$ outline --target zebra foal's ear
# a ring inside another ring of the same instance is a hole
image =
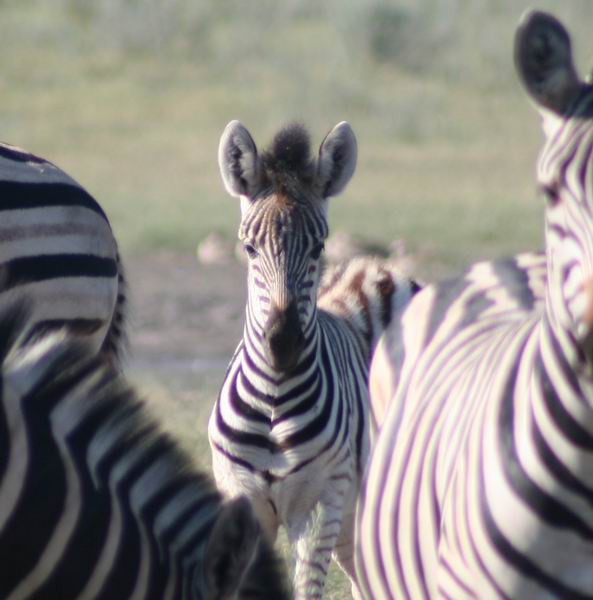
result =
[[[239,121],[235,120],[227,124],[220,140],[218,154],[219,166],[224,185],[229,194],[233,196],[246,196],[252,199],[260,189],[262,181],[261,168],[256,146],[247,129]]]
[[[209,599],[233,597],[248,568],[252,565],[261,534],[261,528],[248,500],[244,497],[240,497],[227,503],[222,509],[213,527],[207,547],[204,565],[204,572],[206,584],[206,591],[205,598]]]
[[[356,168],[357,156],[357,142],[353,130],[347,122],[343,121],[334,127],[326,136],[320,147],[317,162],[317,181],[323,198],[341,193],[350,180]]]
[[[515,36],[514,56],[516,68],[523,84],[529,94],[540,107],[551,110],[560,115],[564,114],[579,94],[583,85],[576,72],[573,61],[570,37],[563,25],[554,17],[544,12],[532,11],[523,16]]]

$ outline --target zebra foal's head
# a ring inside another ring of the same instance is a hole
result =
[[[219,149],[219,164],[223,181],[228,193],[240,198],[242,218],[239,234],[249,260],[249,291],[248,326],[252,327],[251,337],[262,344],[267,364],[276,371],[287,372],[294,368],[308,340],[314,318],[321,257],[328,231],[327,218],[327,198],[341,193],[355,170],[357,154],[356,138],[349,124],[342,121],[330,131],[320,146],[317,158],[311,158],[309,136],[301,125],[291,125],[278,132],[269,149],[260,155],[250,134],[240,122],[232,121],[227,126],[221,138]]]
[[[540,12],[532,12],[525,15],[517,31],[515,42],[515,60],[518,72],[524,86],[542,115],[546,141],[538,162],[538,183],[547,198],[546,221],[546,241],[548,260],[548,303],[556,321],[572,333],[579,344],[591,349],[593,340],[593,87],[578,77],[573,61],[570,37],[561,23],[553,16]]]

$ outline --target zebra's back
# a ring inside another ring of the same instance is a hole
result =
[[[414,299],[414,311],[418,316],[403,323],[398,320],[384,332],[378,343],[371,367],[370,380],[372,410],[379,426],[383,423],[389,404],[402,377],[434,340],[435,331],[444,323],[448,329],[446,333],[439,331],[444,340],[453,336],[475,318],[503,326],[507,321],[512,322],[541,308],[545,297],[546,269],[545,255],[541,253],[524,253],[512,258],[477,263],[460,276],[429,286],[426,291]]]
[[[385,343],[384,333],[392,322],[398,322],[403,311],[413,296],[421,290],[421,285],[399,269],[397,261],[369,256],[360,256],[326,270],[320,284],[318,305],[321,310],[336,318],[350,329],[355,339],[353,344],[359,347],[362,354],[362,371],[365,385],[369,378],[368,369],[377,346],[381,339]],[[383,420],[386,408],[377,394],[371,394],[370,398],[365,398],[364,414],[370,416],[370,432],[372,441]]]
[[[124,340],[123,319],[125,304],[124,278],[116,242],[106,215],[96,200],[68,175],[51,163],[13,146],[0,143],[0,307],[5,307],[23,294],[33,300],[32,337],[67,324],[71,331],[89,338],[96,347],[117,358]]]

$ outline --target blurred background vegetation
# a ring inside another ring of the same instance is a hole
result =
[[[0,59],[0,138],[51,159],[89,188],[107,210],[126,254],[139,254],[158,247],[193,252],[197,242],[213,230],[233,238],[238,224],[237,202],[225,195],[218,175],[216,153],[219,136],[228,120],[238,118],[248,127],[261,147],[285,121],[300,120],[309,126],[315,146],[335,123],[346,118],[353,125],[359,140],[359,167],[345,195],[332,201],[331,228],[383,242],[403,238],[407,249],[419,257],[421,270],[430,275],[445,274],[476,258],[541,246],[542,208],[534,192],[534,166],[541,137],[538,120],[516,81],[512,61],[512,39],[520,14],[534,1],[512,0],[25,0],[0,0],[0,35],[4,43]],[[591,57],[590,28],[593,21],[593,3],[589,0],[541,0],[536,6],[556,12],[572,30],[579,66],[586,67]]]

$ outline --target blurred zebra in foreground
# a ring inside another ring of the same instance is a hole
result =
[[[267,545],[249,502],[242,497],[225,505],[209,478],[198,472],[187,457],[147,414],[141,402],[111,362],[68,334],[58,331],[21,346],[27,314],[20,311],[1,309],[0,318],[0,597],[5,600],[86,599],[90,600],[169,599],[211,600],[288,598],[280,565]]]
[[[412,300],[400,323],[381,344],[371,375],[378,388],[392,394],[386,419],[369,465],[357,521],[359,546],[355,563],[365,599],[492,598],[529,600],[547,598],[593,599],[593,190],[593,88],[579,79],[573,66],[569,35],[555,18],[538,11],[525,16],[515,37],[515,60],[522,82],[542,113],[547,138],[538,163],[538,182],[547,197],[545,262],[535,254],[504,262],[478,264],[456,282],[427,287]],[[394,380],[391,369],[400,376]]]
[[[53,164],[13,146],[0,143],[0,310],[22,295],[32,298],[31,338],[66,325],[71,331],[88,339],[115,362],[119,360],[124,340],[123,323],[125,304],[124,279],[116,242],[105,213],[94,199],[77,183]]]
[[[208,426],[217,486],[229,495],[246,494],[251,500],[271,540],[275,538],[279,525],[286,527],[295,558],[295,590],[298,598],[320,598],[332,553],[352,579],[354,506],[369,447],[367,376],[371,353],[382,330],[419,286],[404,278],[386,261],[360,259],[329,273],[317,300],[323,247],[328,233],[327,200],[343,191],[355,169],[357,149],[353,131],[345,121],[337,125],[322,142],[317,159],[311,159],[309,138],[302,126],[292,125],[279,132],[269,150],[259,155],[250,133],[237,120],[228,125],[220,141],[219,160],[222,177],[229,194],[240,197],[242,214],[239,236],[248,256],[248,296],[244,334],[230,365]]]

